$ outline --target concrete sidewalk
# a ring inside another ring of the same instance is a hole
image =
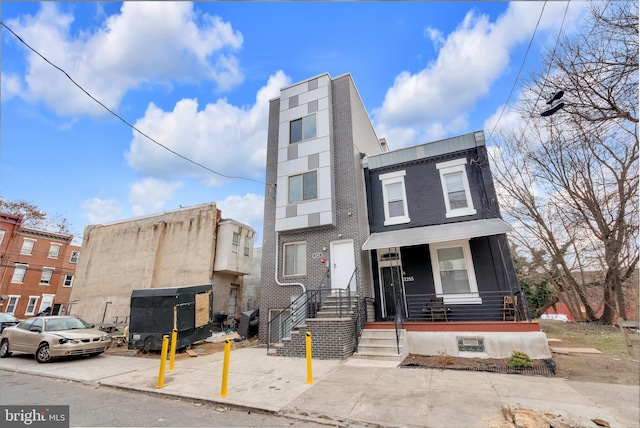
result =
[[[597,427],[592,418],[607,421],[611,427],[638,427],[640,408],[640,387],[632,386],[570,382],[563,379],[462,371],[396,367],[397,363],[358,359],[334,360],[313,360],[313,384],[307,384],[306,359],[268,356],[265,348],[244,348],[231,351],[227,395],[221,398],[223,352],[175,361],[175,370],[165,372],[164,387],[158,389],[159,360],[104,355],[94,358],[39,364],[31,357],[17,356],[0,360],[0,369],[61,378],[113,387],[218,403],[225,406],[255,409],[342,426],[353,425],[395,427],[508,427],[502,413],[503,405],[545,412],[580,426]]]

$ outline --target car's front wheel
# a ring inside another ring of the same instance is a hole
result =
[[[50,361],[51,359],[49,344],[47,343],[41,343],[36,351],[35,358],[38,363],[45,363]]]
[[[9,352],[9,343],[7,339],[3,339],[1,343],[0,344],[0,358],[5,358],[11,356],[11,352]]]

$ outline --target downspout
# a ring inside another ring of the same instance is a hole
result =
[[[301,283],[283,283],[279,281],[278,276],[278,272],[279,250],[279,232],[276,232],[276,247],[275,268],[274,277],[276,283],[280,286],[300,286],[302,289],[302,293],[306,295],[306,287]]]

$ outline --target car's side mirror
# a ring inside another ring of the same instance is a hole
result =
[[[29,330],[29,331],[34,332],[40,332],[43,330],[39,327],[31,327]]]

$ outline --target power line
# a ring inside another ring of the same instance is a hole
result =
[[[226,175],[211,169],[181,154],[162,144],[140,130],[132,124],[98,100],[80,85],[64,70],[50,61],[27,43],[2,21],[0,21],[0,24],[5,28],[29,49],[39,56],[46,62],[61,72],[77,87],[93,100],[114,116],[144,137],[173,154],[187,161],[212,173],[225,178],[245,180],[267,185],[266,183],[261,181],[239,176],[232,176]]]

